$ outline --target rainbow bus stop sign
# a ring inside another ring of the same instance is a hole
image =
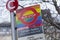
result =
[[[32,5],[34,6],[30,6],[22,9],[18,9],[16,12],[16,25],[18,33],[18,37],[23,37],[32,35],[37,34],[43,33],[42,24],[42,17],[41,12],[40,5]]]

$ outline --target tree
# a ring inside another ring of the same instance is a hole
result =
[[[46,10],[42,10],[43,18],[45,21],[49,23],[53,26],[58,27],[56,28],[60,29],[60,23],[56,22],[53,21],[55,20],[51,17],[51,13],[49,9],[44,9]],[[58,5],[57,7],[57,1],[56,0],[52,0],[52,1],[54,4],[52,5],[54,5],[56,10],[58,13],[57,17],[59,14],[60,16],[60,9]],[[43,0],[43,2],[51,2],[48,0]],[[44,17],[44,15],[45,15],[45,16]],[[47,20],[47,18],[48,18],[48,19]],[[52,21],[52,19],[53,19],[53,20]],[[49,20],[49,21],[48,22],[48,20]]]
[[[60,29],[60,21],[59,23],[60,19],[59,21],[60,17],[59,14],[60,16],[60,9],[58,5],[57,6],[57,1],[56,0],[52,0],[53,4],[51,5],[54,5],[57,12],[58,12],[56,17],[54,19],[51,15],[50,9],[46,9],[42,10],[43,23],[44,28],[44,32],[46,36],[44,36],[48,39],[46,40],[59,40],[59,39],[58,37],[57,39],[57,34],[59,38],[60,35],[59,31],[58,33],[57,30],[57,28]],[[47,1],[43,0],[43,2],[45,2],[49,3],[51,1]],[[58,15],[59,16],[58,21],[57,19]],[[55,14],[54,11],[52,15]],[[57,21],[57,22],[55,21],[56,19]],[[48,37],[47,38],[47,36],[48,36]]]

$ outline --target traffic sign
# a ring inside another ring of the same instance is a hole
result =
[[[18,1],[16,0],[8,0],[6,6],[7,9],[12,12],[18,8]]]

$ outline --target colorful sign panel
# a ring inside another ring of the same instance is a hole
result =
[[[18,9],[16,12],[16,24],[18,35],[19,38],[23,37],[25,38],[25,37],[33,35],[37,35],[37,34],[41,35],[42,32],[43,34],[42,21],[42,16],[41,12],[40,5],[32,5],[34,6],[30,6],[22,9]],[[22,38],[22,39],[23,39],[24,38]],[[26,38],[26,40],[27,40],[27,39]]]
[[[34,5],[34,6],[23,8],[25,9],[21,9],[17,10],[16,19],[17,27],[19,28],[21,28],[24,27],[22,28],[27,27],[32,28],[42,26],[42,17],[40,7],[39,5]]]

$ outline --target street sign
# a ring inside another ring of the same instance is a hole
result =
[[[45,40],[44,34],[43,31],[42,18],[41,12],[40,5],[31,5],[33,6],[29,6],[22,9],[18,9],[16,12],[16,24],[18,35],[17,33],[18,37],[17,35],[18,39],[19,40]],[[39,35],[39,36],[38,37],[38,35]]]
[[[39,5],[35,5],[35,6],[28,7],[21,9],[17,10],[17,12],[16,16],[18,20],[22,25],[21,26],[25,25],[26,26],[31,27],[42,26],[42,20],[40,19],[42,19],[40,11],[41,10],[37,8],[41,7]],[[19,27],[20,27],[20,26],[19,25]]]
[[[19,18],[18,19],[23,23],[27,25],[31,25],[35,23],[33,22],[36,22],[37,19],[40,14],[41,13],[38,13],[35,9],[31,7],[28,7],[24,9],[19,13],[21,13]],[[25,12],[29,11],[30,10],[35,14],[24,16]],[[34,17],[32,21],[31,22],[27,22],[23,19],[26,18],[32,18],[30,17]]]
[[[6,8],[10,11],[12,12],[13,11],[17,9],[18,7],[18,1],[16,0],[8,0],[6,4]]]

